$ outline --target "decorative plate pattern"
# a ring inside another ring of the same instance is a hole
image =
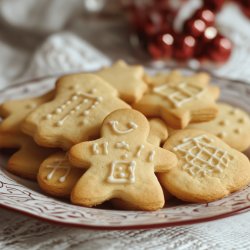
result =
[[[24,180],[9,173],[5,169],[7,158],[3,153],[0,153],[0,206],[10,209],[41,219],[48,221],[67,225],[83,227],[105,229],[132,229],[161,227],[197,223],[225,217],[243,212],[250,211],[250,187],[238,192],[218,201],[205,204],[198,204],[176,203],[158,211],[154,212],[126,211],[113,210],[100,208],[86,208],[73,205],[62,200],[52,198],[41,193],[36,183]],[[242,108],[250,114],[250,85],[240,82],[213,77],[213,83],[217,85],[221,88],[221,100]],[[46,78],[35,79],[0,92],[0,103],[10,99],[34,96],[39,95],[53,88],[56,77],[44,77]],[[193,71],[187,70],[182,70],[189,75]],[[250,158],[250,149],[246,153]]]

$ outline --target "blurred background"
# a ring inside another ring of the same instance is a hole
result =
[[[174,66],[185,66],[195,68],[202,68],[221,76],[250,82],[250,0],[225,1],[219,0],[133,0],[70,0],[0,0],[0,89],[15,83],[42,76],[87,70],[95,70],[121,58],[130,63],[140,63],[150,68]]]

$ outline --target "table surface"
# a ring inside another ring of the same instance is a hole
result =
[[[24,4],[17,0],[10,1],[2,0],[0,4],[0,89],[25,79],[57,73],[81,70],[94,70],[119,58],[123,58],[130,62],[137,62],[144,63],[133,48],[128,44],[128,32],[123,19],[116,15],[112,17],[98,18],[87,17],[82,15],[82,0],[60,0],[35,2],[28,1]],[[104,231],[76,229],[53,225],[43,222],[12,212],[0,209],[0,249],[133,249],[244,249],[250,249],[250,212],[240,215],[217,221],[200,224],[151,230],[117,231]],[[213,69],[213,73],[234,79],[239,79],[250,82],[250,34],[249,20],[243,18],[236,6],[228,5],[218,17],[218,23],[222,32],[226,33],[234,41],[235,47],[231,60],[222,67]],[[233,15],[235,22],[230,22]],[[55,14],[60,9],[60,15]]]

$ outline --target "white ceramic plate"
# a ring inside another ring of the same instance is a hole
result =
[[[171,226],[195,223],[218,219],[248,211],[250,210],[250,187],[238,192],[218,201],[205,204],[191,204],[174,202],[165,208],[155,212],[124,211],[96,208],[86,208],[73,205],[63,200],[55,199],[45,195],[40,191],[36,183],[24,180],[9,173],[5,169],[7,159],[6,154],[0,151],[0,206],[35,217],[39,219],[61,224],[88,228],[111,229],[132,229],[151,228]],[[221,96],[220,100],[242,108],[250,114],[250,85],[243,83],[214,77],[213,82],[221,88]],[[5,90],[0,92],[0,103],[12,99],[39,95],[53,88],[56,77],[44,77],[46,78],[35,79]],[[184,69],[184,73],[188,74],[193,72]],[[246,153],[250,158],[250,149]]]

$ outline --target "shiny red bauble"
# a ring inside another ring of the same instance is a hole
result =
[[[216,27],[212,26],[210,26],[206,28],[201,38],[202,42],[205,43],[209,42],[214,39],[217,35],[218,33],[218,29],[217,31]]]
[[[194,13],[193,18],[195,19],[199,19],[203,21],[207,26],[211,26],[214,25],[215,21],[215,14],[209,9],[205,8],[201,8],[199,9]]]
[[[222,7],[225,1],[226,0],[202,0],[203,4],[200,8],[196,10],[190,18],[184,22],[181,33],[174,30],[174,22],[179,10],[179,8],[174,7],[171,0],[161,0],[139,1],[137,4],[137,1],[130,0],[127,9],[129,13],[129,19],[133,26],[134,30],[137,34],[141,44],[149,53],[154,59],[160,59],[173,58],[173,59],[185,61],[192,58],[196,58],[200,60],[210,60],[221,63],[226,61],[231,55],[233,45],[230,40],[225,37],[220,35],[215,25],[215,16]],[[246,14],[250,16],[250,0],[234,0],[236,3],[241,5],[241,7]],[[181,0],[181,2],[185,2],[185,0]]]
[[[213,11],[213,12],[217,12],[221,10],[222,7],[225,2],[225,0],[203,0],[203,5],[204,7],[209,9]]]
[[[240,5],[242,10],[246,16],[250,18],[250,0],[237,0],[237,1]]]
[[[196,44],[196,42],[195,38],[189,35],[177,35],[175,39],[174,46],[174,50],[173,54],[174,58],[178,59],[179,60],[187,60],[193,57]]]
[[[172,57],[173,53],[174,36],[175,35],[169,32],[166,32],[166,33],[156,36],[154,40],[148,45],[148,50],[151,55],[155,58],[168,58]]]
[[[184,34],[188,34],[196,38],[202,35],[204,32],[206,28],[206,25],[204,21],[200,19],[192,19],[188,20],[184,23],[183,30],[186,33]]]
[[[221,35],[217,35],[209,44],[207,51],[207,54],[208,58],[216,62],[221,63],[222,63],[228,60],[231,54],[233,47],[232,42],[227,38]]]

